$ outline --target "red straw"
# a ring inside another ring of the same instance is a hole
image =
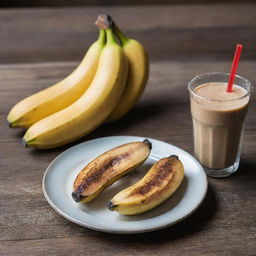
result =
[[[237,44],[236,46],[236,50],[234,56],[232,65],[230,73],[229,80],[227,86],[227,90],[225,91],[229,92],[232,92],[233,85],[235,77],[239,62],[242,49],[243,46],[241,44]]]

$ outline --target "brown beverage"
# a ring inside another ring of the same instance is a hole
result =
[[[226,92],[227,83],[221,82],[210,82],[195,87],[194,91],[191,95],[191,111],[193,120],[194,134],[194,150],[196,156],[203,166],[213,169],[222,169],[232,166],[237,160],[239,156],[240,141],[242,134],[244,122],[247,111],[249,99],[248,92],[243,88],[237,85],[233,85],[233,92],[230,93]]]

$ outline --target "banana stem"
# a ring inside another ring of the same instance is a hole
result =
[[[113,28],[114,32],[120,41],[122,45],[126,44],[128,42],[129,38],[124,35],[121,30],[117,27],[115,23],[113,23]]]
[[[114,37],[114,34],[111,28],[107,28],[109,29],[106,29],[107,39],[107,44],[117,44],[117,43]]]
[[[112,27],[112,18],[107,14],[102,14],[98,16],[96,21],[95,24],[97,26],[102,29],[106,29],[105,30],[111,27]]]
[[[106,38],[106,34],[104,29],[100,29],[100,31],[99,35],[98,40],[100,44],[105,44]]]
[[[99,15],[95,23],[101,30],[103,29],[106,31],[107,35],[107,44],[112,43],[117,43],[114,37],[114,34],[115,34],[118,38],[123,47],[129,40],[129,38],[124,35],[121,30],[117,27],[112,18],[112,17],[106,14],[102,14],[100,15]],[[113,35],[113,31],[114,33]]]

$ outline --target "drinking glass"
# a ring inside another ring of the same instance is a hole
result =
[[[237,75],[235,77],[234,86],[238,86],[245,90],[245,94],[241,97],[230,100],[214,100],[198,95],[195,88],[203,84],[210,83],[223,83],[227,84],[229,76],[227,73],[213,72],[215,73],[207,73],[198,75],[189,82],[188,87],[190,95],[190,104],[193,123],[193,130],[194,152],[195,156],[201,163],[205,169],[207,175],[213,177],[225,177],[231,175],[238,169],[240,160],[240,152],[244,123],[247,112],[251,89],[251,83],[246,79]]]

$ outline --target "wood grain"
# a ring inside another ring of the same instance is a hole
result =
[[[165,230],[143,235],[125,236],[119,236],[101,233],[80,227],[67,221],[54,212],[44,199],[41,190],[41,180],[45,169],[51,160],[69,146],[49,151],[32,150],[23,148],[20,142],[22,131],[15,129],[11,129],[4,125],[0,129],[1,181],[0,192],[1,220],[0,218],[1,242],[0,250],[6,255],[18,255],[21,250],[23,255],[42,255],[46,252],[50,255],[90,255],[94,252],[98,255],[111,255],[115,253],[121,253],[125,255],[131,255],[135,253],[142,255],[163,255],[163,251],[173,251],[173,255],[198,255],[199,251],[203,255],[230,255],[246,255],[244,245],[255,251],[255,207],[252,203],[256,196],[255,189],[255,134],[256,120],[253,111],[255,107],[255,96],[253,96],[245,131],[242,162],[239,172],[231,177],[223,180],[209,179],[210,187],[205,201],[198,211],[185,221]],[[216,70],[225,70],[229,67],[229,62],[191,62],[183,63],[175,61],[173,62],[154,62],[151,66],[151,75],[147,89],[137,107],[123,119],[111,125],[105,125],[87,137],[80,140],[79,142],[92,138],[111,135],[135,135],[152,137],[166,141],[177,145],[192,153],[192,133],[186,85],[189,79],[197,73]],[[1,123],[4,123],[6,115],[10,107],[18,100],[33,92],[46,87],[72,70],[76,64],[70,61],[69,63],[20,64],[0,66],[1,102]],[[253,73],[256,67],[254,62],[246,61],[240,64],[240,71],[244,76],[253,78]],[[237,243],[242,239],[243,243]]]
[[[97,232],[73,224],[57,214],[46,202],[41,191],[41,183],[44,171],[54,158],[70,146],[86,140],[103,136],[118,135],[133,135],[156,138],[176,145],[192,153],[192,127],[189,109],[189,100],[186,86],[189,80],[199,73],[218,71],[228,72],[230,68],[230,58],[224,57],[217,58],[213,53],[207,55],[205,51],[210,45],[197,48],[198,57],[183,53],[181,47],[175,58],[166,57],[166,50],[160,47],[151,62],[151,71],[148,86],[142,98],[133,110],[124,118],[112,124],[104,125],[88,136],[72,144],[56,149],[45,151],[24,148],[19,141],[25,131],[18,129],[10,129],[5,122],[8,111],[19,100],[58,81],[68,74],[77,64],[71,50],[77,51],[77,47],[71,46],[69,50],[65,49],[64,59],[69,61],[54,62],[55,58],[52,54],[57,48],[57,44],[49,44],[47,52],[38,53],[39,60],[35,58],[35,54],[42,44],[41,40],[45,35],[44,44],[49,39],[51,32],[56,41],[60,40],[59,34],[53,33],[61,24],[54,22],[56,11],[63,14],[62,23],[68,26],[75,24],[84,11],[83,20],[90,20],[97,13],[102,12],[101,8],[89,8],[94,14],[85,9],[71,9],[72,16],[64,16],[69,11],[64,9],[48,10],[22,10],[0,11],[0,20],[9,23],[9,31],[26,31],[32,38],[23,37],[20,46],[10,38],[4,38],[0,51],[1,60],[0,69],[0,236],[0,255],[18,256],[57,255],[87,256],[94,255],[122,255],[127,256],[134,255],[161,256],[166,255],[203,256],[256,256],[256,207],[255,203],[256,197],[255,183],[256,179],[256,118],[255,113],[256,97],[253,93],[245,129],[242,151],[241,165],[237,173],[226,179],[209,179],[209,188],[204,202],[194,214],[182,222],[172,227],[152,233],[135,235],[116,235]],[[183,15],[195,6],[176,6],[172,13],[175,18],[166,25],[168,19],[165,15],[160,19],[155,19],[148,8],[117,8],[112,10],[125,14],[120,20],[127,21],[129,12],[134,12],[134,24],[138,23],[138,12],[143,17],[147,17],[145,10],[152,19],[148,26],[164,27],[173,26],[173,30],[185,29],[191,36],[184,38],[184,49],[189,52],[188,47],[201,29],[214,31],[212,41],[216,40],[219,26],[228,28],[234,41],[236,40],[235,31],[231,21],[235,20],[235,15],[246,8],[247,16],[242,17],[240,27],[254,27],[254,9],[244,6],[238,7],[232,6],[233,12],[224,18],[225,26],[218,19],[214,25],[214,15],[206,7],[198,6],[203,14],[192,22]],[[255,55],[250,52],[243,55],[239,67],[239,74],[256,83],[255,72],[256,68]],[[148,29],[146,24],[141,24],[136,27],[124,22],[125,26],[136,35],[140,35],[143,40],[144,31]],[[28,57],[33,63],[21,63],[29,50],[28,44],[36,51]],[[220,45],[218,52],[227,56],[227,45]],[[71,40],[65,32],[63,24],[62,38],[64,42]],[[228,6],[213,5],[214,10],[227,10]],[[45,32],[44,36],[32,34],[38,29]],[[166,34],[165,45],[172,38],[171,34]],[[167,13],[165,7],[157,7],[159,12]],[[31,16],[38,17],[38,23],[31,22]],[[153,47],[155,43],[160,45],[162,38],[149,44]],[[79,24],[75,38],[82,32]],[[95,33],[85,26],[85,33]],[[48,26],[43,17],[51,21]],[[39,61],[51,60],[49,63]],[[0,27],[5,25],[0,21]]]
[[[256,4],[243,4],[234,8],[234,5],[184,5],[150,6],[107,7],[59,8],[24,9],[18,10],[12,8],[8,11],[0,10],[0,26],[1,32],[0,63],[53,61],[80,60],[91,43],[97,39],[98,30],[93,24],[100,13],[110,13],[126,34],[143,42],[149,53],[152,60],[178,60],[190,58],[201,59],[207,58],[229,60],[232,56],[235,44],[239,42],[243,44],[246,50],[243,54],[243,59],[255,57],[256,33]]]

